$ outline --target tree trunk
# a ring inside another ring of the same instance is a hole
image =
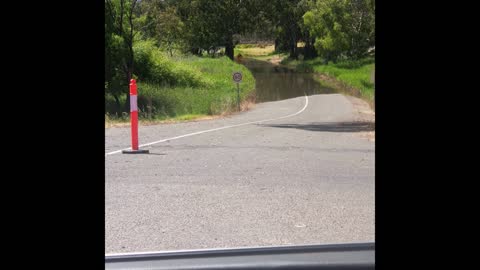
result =
[[[311,38],[307,35],[305,39],[305,46],[304,50],[305,58],[303,59],[312,59],[318,56],[314,46],[315,40],[314,38]]]
[[[152,119],[152,99],[150,96],[148,99],[148,103],[147,107],[148,111],[148,118],[151,119]]]
[[[233,56],[234,58],[233,51],[233,42],[232,42],[225,44],[225,53],[228,57],[229,58],[233,61]]]
[[[132,71],[131,73],[132,67],[132,66],[128,64],[125,64],[125,69],[126,69],[125,73],[126,77],[127,85],[126,93],[125,91],[126,97],[124,107],[124,111],[127,112],[131,111],[130,110],[130,81],[132,77]]]
[[[200,50],[200,48],[191,48],[191,53],[194,55],[200,56],[201,55]]]
[[[323,62],[324,65],[328,65],[328,63],[330,60],[330,54],[331,53],[327,52],[324,57]]]
[[[305,43],[304,52],[304,59],[308,59],[312,58],[311,55],[312,54],[311,51],[311,47],[309,39],[306,39]]]
[[[297,51],[297,40],[295,31],[294,29],[291,33],[290,41],[289,42],[290,54],[290,58],[292,58],[297,59],[298,54]]]
[[[116,110],[119,111],[121,110],[121,104],[119,98],[115,93],[113,96],[115,100],[116,104],[116,108],[117,106]]]
[[[134,56],[133,45],[134,31],[133,16],[133,12],[137,1],[133,1],[132,4],[131,8],[129,12],[129,16],[128,19],[130,28],[129,37],[127,41],[130,54],[129,57],[127,67],[128,68],[127,81],[128,88],[127,92],[127,96],[125,104],[125,109],[128,113],[130,110],[130,94],[129,87],[130,81],[133,76],[134,66]]]
[[[130,96],[129,83],[127,89],[126,94],[126,98],[124,107],[124,111],[126,112],[130,112]],[[130,82],[130,79],[129,80]]]
[[[295,41],[296,40],[293,40],[289,47],[290,47],[290,58],[293,58],[297,59],[297,45]]]
[[[167,45],[167,49],[171,57],[173,57],[173,52],[172,43],[168,42],[170,43],[166,43],[169,45]]]
[[[234,60],[234,51],[233,44],[229,44],[231,45],[226,45],[226,55],[232,60]]]
[[[122,67],[123,69],[124,77],[127,83],[126,82],[127,87],[125,92],[122,92],[126,94],[126,99],[124,104],[123,105],[123,111],[129,111],[129,85],[131,76],[130,69],[125,59],[123,59]],[[124,90],[123,85],[121,85],[122,90]]]
[[[234,58],[234,49],[233,38],[234,37],[230,36],[227,41],[225,45],[225,53],[233,62]]]
[[[126,76],[127,81],[127,85],[126,98],[124,108],[126,112],[129,112],[130,110],[130,87],[129,87],[133,72],[133,54],[132,56],[131,63],[127,64],[127,71],[128,69]]]

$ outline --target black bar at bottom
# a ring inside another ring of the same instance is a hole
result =
[[[246,248],[176,251],[136,254],[105,255],[105,269],[149,269],[153,270],[168,269],[176,270],[181,269],[375,269],[375,243],[356,243],[352,244],[314,245]]]

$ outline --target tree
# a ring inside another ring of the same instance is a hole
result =
[[[296,7],[300,0],[276,0],[272,1],[261,1],[258,10],[263,11],[268,22],[271,22],[275,39],[275,49],[277,52],[284,51],[289,51],[291,57],[296,57],[297,51],[297,43],[301,36],[298,22],[301,17],[299,17],[296,11]]]
[[[112,77],[112,75],[108,74],[113,81],[113,79],[120,80],[118,79],[120,69],[123,74],[123,82],[117,82],[118,87],[128,86],[129,82],[133,75],[134,68],[133,63],[134,63],[133,42],[135,34],[134,29],[134,13],[137,2],[137,0],[105,0],[106,42],[109,42],[106,47],[106,57],[108,56],[109,65],[115,65],[108,67],[110,71],[113,70],[116,77]],[[122,90],[126,96],[125,108],[128,109],[129,105],[129,97],[128,88]],[[118,96],[114,95],[118,103]],[[116,90],[115,93],[121,90]]]
[[[215,48],[225,46],[225,53],[232,61],[235,44],[234,39],[234,34],[241,34],[253,28],[252,24],[256,17],[257,11],[255,10],[256,4],[254,0],[224,0],[220,1],[202,0],[193,0],[186,6],[183,0],[174,1],[178,6],[179,15],[185,23],[185,30],[187,28],[186,39],[193,50]]]
[[[177,15],[175,7],[167,7],[164,11],[160,12],[157,22],[157,32],[159,36],[160,42],[161,43],[165,44],[167,50],[172,57],[173,54],[174,44],[178,44],[183,43],[183,38],[184,24],[181,20]]]
[[[355,59],[361,58],[367,54],[369,48],[375,45],[375,18],[374,1],[370,0],[317,0],[315,7],[311,10],[306,12],[303,17],[305,26],[309,29],[310,34],[315,37],[315,46],[319,55],[326,59],[327,63],[330,60],[336,61],[340,57]]]
[[[305,24],[303,19],[303,15],[310,10],[314,8],[315,4],[315,0],[301,0],[297,6],[297,10],[298,22],[301,32],[302,39],[305,44],[303,52],[305,59],[310,59],[316,57],[317,53],[314,46],[315,42],[315,37],[310,34],[309,28]]]
[[[363,57],[367,54],[369,48],[374,45],[374,31],[375,27],[374,22],[374,5],[373,1],[365,0],[351,0],[346,2],[346,14],[345,22],[348,26],[346,29],[349,40],[349,49],[347,52],[348,57],[356,59]]]

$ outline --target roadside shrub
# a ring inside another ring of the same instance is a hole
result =
[[[135,61],[134,65],[135,67],[135,72],[140,81],[148,81],[154,83],[166,83],[170,85],[176,85],[196,87],[208,84],[202,81],[202,79],[199,75],[197,70],[170,59],[166,54],[156,47],[153,40],[148,40],[144,41],[140,41],[136,42],[134,47]]]

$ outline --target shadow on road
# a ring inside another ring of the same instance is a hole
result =
[[[312,131],[329,132],[354,132],[375,131],[375,123],[369,122],[334,122],[332,123],[320,123],[298,124],[259,124],[259,126],[267,127],[284,128],[290,128],[306,130]]]

